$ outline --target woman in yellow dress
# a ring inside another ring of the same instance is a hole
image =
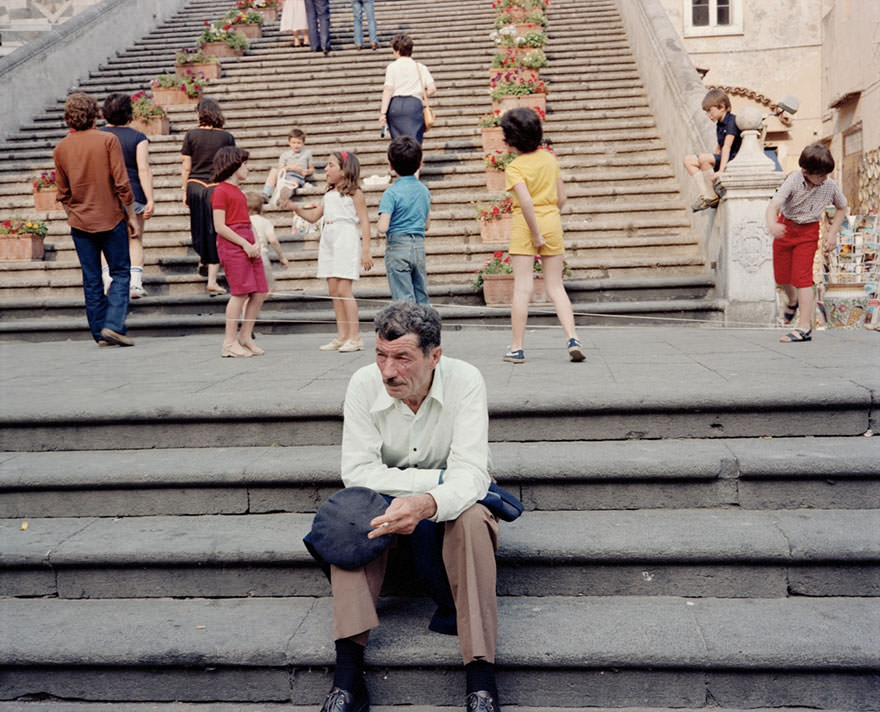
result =
[[[511,311],[512,343],[503,360],[512,363],[524,363],[524,339],[529,303],[533,290],[533,264],[535,255],[541,255],[546,293],[550,297],[567,339],[567,347],[570,360],[576,362],[585,361],[585,354],[576,334],[572,307],[563,284],[564,249],[562,224],[560,211],[567,199],[557,160],[551,151],[542,148],[542,129],[540,117],[533,109],[520,108],[506,111],[501,120],[505,144],[518,155],[505,169],[506,189],[514,195],[513,224],[509,249],[514,275],[514,292]]]

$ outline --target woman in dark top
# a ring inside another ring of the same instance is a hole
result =
[[[200,258],[199,273],[207,276],[207,291],[211,296],[227,293],[218,283],[219,265],[210,194],[215,184],[211,182],[213,158],[220,148],[235,145],[234,137],[222,129],[225,120],[219,105],[215,100],[204,96],[197,105],[199,127],[186,132],[181,151],[182,166],[181,171],[184,193],[184,202],[190,209],[190,224],[193,247]]]
[[[128,126],[132,119],[132,106],[130,97],[126,94],[112,93],[105,99],[102,112],[107,125],[99,129],[116,135],[121,145],[125,164],[134,198],[135,220],[137,232],[129,237],[129,249],[131,264],[130,298],[139,298],[146,295],[142,282],[144,259],[143,237],[145,221],[152,216],[154,208],[152,177],[149,161],[149,142],[146,135]],[[106,292],[111,281],[108,267],[104,265],[102,275]]]

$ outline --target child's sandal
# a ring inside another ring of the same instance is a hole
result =
[[[791,332],[780,338],[780,342],[788,343],[803,342],[811,341],[811,329],[804,330],[799,328],[795,328]]]
[[[783,320],[785,325],[791,324],[796,314],[798,307],[798,301],[793,305],[787,305],[783,313]]]

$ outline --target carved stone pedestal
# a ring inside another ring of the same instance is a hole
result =
[[[718,210],[708,250],[708,257],[716,272],[716,286],[722,298],[726,299],[725,324],[732,326],[766,326],[775,323],[776,295],[772,264],[772,238],[766,230],[765,215],[768,204],[784,176],[764,154],[759,136],[762,119],[759,111],[749,106],[737,115],[737,124],[744,135],[740,151],[716,182],[723,199]]]

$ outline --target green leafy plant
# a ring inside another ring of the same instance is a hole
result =
[[[264,19],[261,14],[249,9],[247,10],[231,10],[223,18],[224,22],[230,25],[247,24],[255,24],[264,25]]]
[[[34,235],[45,238],[48,233],[48,226],[44,221],[28,218],[13,217],[0,222],[0,235],[9,238],[20,238],[26,236]]]
[[[141,120],[145,122],[149,122],[157,118],[162,118],[167,115],[164,109],[153,101],[152,93],[143,90],[136,93],[131,96],[133,118]]]
[[[549,63],[545,53],[542,49],[536,48],[526,53],[521,57],[519,59],[519,63],[522,67],[530,69],[539,69],[548,66]]]
[[[238,0],[236,7],[240,10],[245,10],[249,8],[274,9],[278,10],[278,2],[275,0]]]
[[[216,63],[220,61],[214,56],[206,54],[200,49],[182,48],[175,53],[175,63],[179,65],[193,64]]]
[[[177,74],[166,74],[160,75],[151,82],[151,88],[178,89],[184,92],[190,98],[196,98],[200,97],[206,85],[204,78],[200,75],[195,73],[188,69],[182,76]]]
[[[492,69],[515,69],[521,66],[520,57],[518,53],[511,50],[503,50],[494,53],[490,66]]]
[[[513,201],[509,193],[488,201],[475,202],[474,204],[476,211],[476,219],[481,222],[487,222],[491,220],[499,219],[503,215],[512,213],[513,209]]]
[[[534,94],[546,94],[548,90],[547,84],[530,72],[512,71],[495,76],[490,83],[490,95],[496,102],[503,96],[522,96]]]
[[[482,128],[488,128],[499,127],[502,114],[501,110],[497,109],[493,111],[478,117],[479,126]]]
[[[247,38],[232,29],[232,25],[227,23],[212,23],[205,21],[205,27],[198,39],[199,44],[203,45],[209,42],[222,42],[234,50],[247,50],[249,46]]]
[[[547,41],[547,36],[542,30],[532,30],[524,34],[523,38],[523,42],[519,43],[520,46],[525,46],[535,48],[539,48],[544,47]]]
[[[483,283],[483,276],[488,274],[492,275],[497,274],[513,274],[513,268],[510,257],[501,251],[495,251],[492,256],[487,259],[483,266],[474,271],[475,277],[472,286],[475,291],[482,289]]]
[[[33,190],[47,190],[57,188],[56,172],[54,170],[50,171],[44,171],[33,183]]]
[[[484,159],[486,167],[500,171],[504,171],[509,164],[517,157],[517,153],[507,152],[497,150],[494,152],[485,154]]]

